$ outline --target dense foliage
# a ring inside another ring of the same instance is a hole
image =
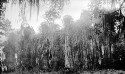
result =
[[[125,69],[124,67],[125,57],[125,37],[124,26],[125,28],[124,21],[124,16],[121,12],[121,10],[114,11],[112,12],[108,12],[104,13],[104,11],[95,8],[92,13],[88,13],[90,12],[85,10],[81,13],[80,19],[76,21],[74,21],[72,17],[69,15],[64,16],[63,20],[63,24],[64,28],[60,29],[59,28],[58,24],[53,23],[55,22],[50,22],[51,17],[47,19],[50,19],[42,23],[41,24],[39,28],[40,33],[36,35],[32,27],[28,25],[22,24],[21,29],[18,31],[14,31],[8,34],[8,42],[5,46],[4,51],[6,55],[6,58],[4,63],[8,66],[8,69],[13,70],[19,71],[21,72],[25,70],[34,71],[46,70],[47,71],[57,71],[67,69],[72,69],[75,71],[82,70],[86,70],[91,69],[89,70],[98,69],[105,69],[110,68],[121,69]],[[49,13],[45,14],[49,17]],[[93,16],[94,13],[94,18]]]

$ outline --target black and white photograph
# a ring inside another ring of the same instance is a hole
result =
[[[125,0],[0,0],[0,74],[125,74],[125,23],[124,18],[125,20]]]

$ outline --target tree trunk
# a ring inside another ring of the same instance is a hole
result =
[[[72,68],[73,66],[71,54],[71,48],[69,47],[68,40],[68,36],[66,36],[65,41],[65,47],[64,51],[65,53],[65,67],[68,68]]]

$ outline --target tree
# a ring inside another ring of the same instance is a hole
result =
[[[22,25],[21,28],[20,32],[21,34],[19,44],[18,42],[20,51],[19,54],[19,65],[20,65],[22,69],[29,69],[34,66],[32,61],[31,60],[35,61],[36,60],[31,57],[35,57],[31,55],[35,55],[31,53],[36,50],[38,49],[33,48],[35,47],[37,46],[32,45],[32,40],[34,35],[34,31],[32,27],[28,26],[26,26],[26,27]],[[35,46],[33,47],[31,46]]]
[[[50,17],[51,16],[55,18],[51,18],[53,19],[56,18],[55,15],[56,14],[60,14],[60,10],[61,12],[63,8],[66,3],[70,1],[68,0],[60,0],[62,1],[58,0],[27,0],[29,1],[25,0],[18,0],[20,1],[16,0],[16,1],[11,0],[9,1],[1,1],[4,2],[8,2],[8,5],[10,2],[12,6],[13,5],[16,3],[17,5],[18,3],[21,8],[20,10],[21,10],[19,13],[21,12],[22,15],[23,13],[24,17],[26,12],[25,8],[28,4],[30,8],[30,19],[31,17],[33,8],[36,7],[37,9],[37,19],[39,15],[39,12],[41,5],[46,5],[47,6],[48,4],[49,8],[49,9],[46,13],[48,14],[46,16],[48,20]],[[54,15],[53,12],[55,13]],[[49,17],[47,16],[50,15]]]
[[[6,53],[5,48],[7,44],[8,37],[7,37],[9,32],[11,28],[10,23],[9,21],[4,19],[5,18],[0,17],[0,46],[1,44],[0,55],[1,55],[0,57],[1,59],[0,60],[1,66],[0,64],[1,68],[8,63],[4,63],[6,60],[7,59],[6,55],[7,57]]]
[[[98,38],[97,41],[99,41],[99,46],[98,46],[101,51],[100,53],[103,59],[102,62],[106,63],[109,62],[111,63],[112,62],[111,59],[113,59],[112,56],[112,54],[114,50],[114,49],[111,47],[115,45],[115,42],[116,44],[119,39],[120,41],[119,36],[120,30],[122,26],[123,21],[121,20],[124,18],[122,14],[121,13],[121,7],[124,2],[125,1],[122,1],[118,4],[120,5],[119,8],[115,8],[115,5],[113,5],[115,2],[116,1],[108,1],[112,4],[112,7],[110,8],[99,9],[101,8],[97,6],[97,8],[96,6],[93,12],[94,16],[94,20],[95,25],[94,26],[95,30],[95,34],[96,34]],[[95,21],[96,19],[97,21],[96,23]],[[118,3],[117,1],[116,3]],[[116,43],[115,41],[116,39]]]

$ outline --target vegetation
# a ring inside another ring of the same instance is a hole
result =
[[[80,19],[76,21],[73,20],[72,16],[68,15],[64,16],[63,21],[64,28],[60,29],[59,28],[58,24],[56,24],[53,20],[57,18],[55,17],[54,19],[50,18],[49,13],[53,14],[51,11],[46,13],[47,17],[47,21],[46,21],[42,23],[41,24],[39,28],[40,33],[39,34],[35,34],[34,29],[28,24],[23,24],[21,25],[21,29],[18,31],[14,31],[11,29],[9,29],[13,32],[8,32],[7,36],[8,36],[7,44],[5,44],[5,47],[3,51],[4,51],[6,55],[6,60],[5,58],[4,62],[10,71],[18,71],[21,73],[24,71],[34,72],[47,71],[66,71],[66,69],[73,71],[93,70],[106,69],[121,69],[125,70],[124,64],[125,60],[125,37],[124,26],[125,28],[124,21],[124,16],[121,11],[121,9],[110,12],[104,11],[99,9],[99,7],[97,7],[91,12],[84,10],[81,14]],[[0,22],[0,27],[4,24]],[[32,5],[32,0],[31,1],[30,1]],[[36,1],[38,0],[33,0],[34,1],[38,2]]]

